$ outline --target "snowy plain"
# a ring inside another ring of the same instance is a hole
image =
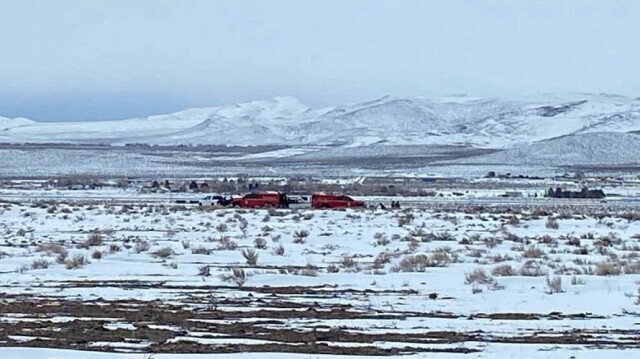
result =
[[[132,205],[49,203],[43,202],[2,205],[0,279],[3,295],[1,325],[7,335],[0,351],[3,357],[30,358],[147,358],[127,351],[160,352],[169,350],[190,353],[183,358],[218,357],[193,351],[225,352],[228,357],[321,357],[324,352],[346,358],[353,354],[430,357],[562,357],[627,356],[638,350],[638,301],[640,222],[637,212],[609,212],[577,207],[571,212],[545,212],[543,208],[505,211],[499,207],[458,211],[420,209],[336,211],[215,209],[152,203]],[[23,345],[46,346],[57,349],[14,348]],[[116,350],[122,354],[88,352],[84,350]],[[250,261],[251,253],[258,254],[255,263]],[[70,345],[83,351],[68,351]]]

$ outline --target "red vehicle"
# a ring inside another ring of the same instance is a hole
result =
[[[343,195],[321,194],[313,194],[311,202],[312,208],[352,208],[365,207],[364,201],[356,200],[348,196]]]
[[[285,208],[288,207],[288,201],[286,195],[278,192],[261,192],[257,193],[251,193],[244,196],[240,198],[235,198],[231,200],[231,205],[235,207],[250,208],[256,208],[279,207]]]

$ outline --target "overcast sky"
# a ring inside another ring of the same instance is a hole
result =
[[[476,96],[507,96],[559,92],[606,92],[640,97],[640,1],[533,0],[529,1],[396,1],[300,1],[246,1],[90,0],[86,1],[26,0],[0,0],[0,116],[22,116],[41,121],[124,118],[179,110],[190,107],[219,105],[278,96],[293,96],[313,107],[327,106],[372,99],[383,95],[435,97],[463,93]]]

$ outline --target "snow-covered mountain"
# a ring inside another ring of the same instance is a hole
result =
[[[0,118],[0,142],[25,143],[60,142],[71,143],[99,143],[119,145],[130,143],[143,143],[161,145],[191,144],[240,145],[272,145],[303,146],[310,145],[352,147],[372,145],[455,145],[507,149],[557,137],[597,132],[628,132],[640,130],[640,99],[601,94],[580,94],[544,95],[524,98],[504,99],[490,99],[459,97],[437,99],[384,97],[373,101],[324,109],[312,109],[293,98],[284,97],[225,106],[191,109],[170,114],[122,120],[103,121],[40,123],[20,118],[16,119]],[[593,140],[587,135],[583,140]]]
[[[496,165],[512,164],[517,165],[566,166],[596,165],[607,166],[635,165],[640,164],[640,135],[632,133],[595,132],[569,135],[533,143],[486,155],[466,158],[455,161],[458,163]]]

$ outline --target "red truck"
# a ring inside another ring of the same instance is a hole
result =
[[[250,208],[256,208],[279,207],[284,208],[288,207],[288,201],[286,195],[278,192],[260,192],[256,193],[251,193],[239,198],[232,199],[231,204],[233,207]]]
[[[359,208],[365,207],[364,201],[357,200],[345,195],[319,194],[313,194],[311,202],[312,207],[317,209],[322,208],[326,209],[337,208]]]

